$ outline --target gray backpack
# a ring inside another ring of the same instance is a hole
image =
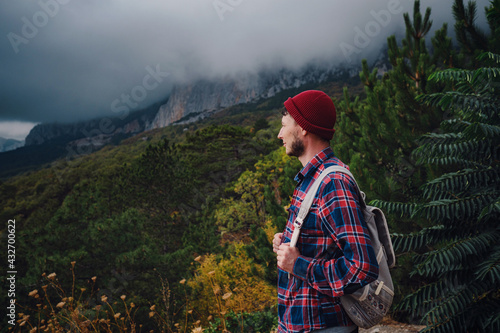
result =
[[[330,166],[321,173],[310,188],[303,201],[296,219],[294,222],[294,229],[290,244],[291,248],[296,245],[304,219],[308,213],[315,195],[324,177],[333,172],[340,172],[348,175],[355,181],[361,200],[361,207],[368,229],[373,248],[376,255],[379,266],[379,276],[376,280],[351,294],[345,295],[340,297],[341,303],[345,311],[356,325],[362,328],[369,328],[379,323],[387,313],[392,303],[394,295],[394,288],[389,268],[393,268],[395,264],[395,256],[386,220],[383,213],[379,208],[371,206],[367,206],[365,202],[365,194],[360,189],[350,171],[340,166]]]

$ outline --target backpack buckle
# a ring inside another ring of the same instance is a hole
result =
[[[293,222],[294,228],[301,229],[302,226],[304,221],[303,220],[302,218],[298,217],[297,217],[294,222],[294,224]]]

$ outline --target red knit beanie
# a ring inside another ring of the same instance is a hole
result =
[[[299,125],[303,129],[318,136],[327,140],[331,140],[335,131],[333,128],[336,120],[336,110],[331,98],[322,91],[312,90],[308,90],[288,99],[283,104],[288,112]]]

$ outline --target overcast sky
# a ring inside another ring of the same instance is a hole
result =
[[[202,77],[211,77],[276,65],[296,67],[314,59],[342,63],[348,61],[358,63],[360,57],[367,57],[378,52],[385,43],[388,36],[396,32],[404,32],[403,12],[413,12],[413,0],[360,0],[344,1],[322,0],[177,0],[46,0],[32,1],[2,0],[0,6],[0,137],[23,139],[34,124],[42,122],[67,122],[103,116],[112,116],[120,103],[125,103],[124,96],[135,96],[127,101],[130,106],[139,108],[165,98],[174,82]],[[453,35],[452,0],[422,0],[422,12],[428,6],[432,7],[433,28],[440,28],[443,22],[449,22],[449,35]],[[484,7],[490,3],[486,0],[478,2],[480,21],[484,23]],[[360,38],[360,30],[366,35]]]

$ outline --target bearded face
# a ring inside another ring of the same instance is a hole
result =
[[[294,134],[292,138],[292,140],[290,148],[286,153],[290,156],[299,157],[303,155],[305,150],[305,147],[303,142],[301,138],[296,134]]]
[[[300,136],[302,129],[288,113],[282,117],[282,126],[278,135],[278,138],[282,140],[287,154],[290,156],[300,157],[304,154],[305,148],[303,141]]]

